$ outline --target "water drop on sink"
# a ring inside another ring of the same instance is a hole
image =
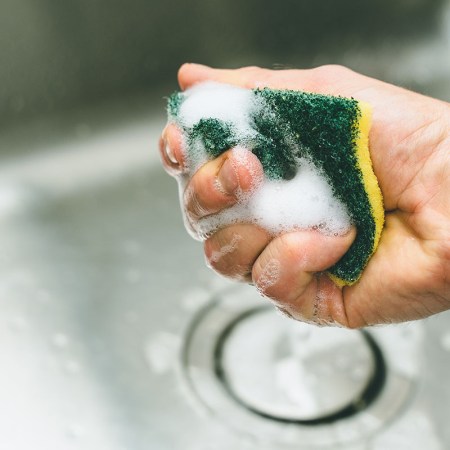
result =
[[[134,284],[140,281],[141,277],[141,273],[139,270],[135,269],[130,269],[126,271],[125,276],[127,282],[131,284]]]
[[[124,250],[127,255],[133,256],[137,255],[140,251],[141,247],[139,243],[137,241],[133,240],[127,240],[123,242],[123,246]]]
[[[25,331],[28,326],[28,322],[27,321],[24,317],[20,316],[15,316],[9,320],[9,324],[11,328],[12,329],[17,332],[20,332]]]
[[[52,337],[52,343],[55,348],[62,349],[66,347],[67,347],[69,341],[68,336],[63,333],[57,332],[59,333],[55,333]]]
[[[148,363],[153,372],[158,374],[162,374],[170,370],[175,362],[180,343],[180,337],[174,334],[165,332],[161,332],[146,341],[144,348],[144,352]]]
[[[350,378],[354,381],[359,381],[363,380],[366,375],[366,368],[363,364],[359,364],[352,369],[350,373]]]
[[[83,426],[77,423],[72,423],[68,425],[67,430],[67,435],[68,437],[73,439],[77,439],[83,436],[85,432],[85,430]]]
[[[42,289],[43,290],[38,290],[37,295],[37,301],[43,304],[48,304],[51,299],[51,295],[49,291]]]
[[[124,317],[127,324],[134,324],[138,322],[139,316],[137,312],[133,310],[130,310],[126,312]]]
[[[77,360],[71,359],[70,359],[66,361],[64,365],[64,368],[67,373],[71,375],[75,375],[79,373],[81,369],[81,367]]]
[[[450,332],[445,332],[441,337],[440,343],[443,350],[450,352]]]

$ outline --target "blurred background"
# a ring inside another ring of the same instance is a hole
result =
[[[376,329],[372,335],[386,364],[364,352],[367,364],[352,366],[351,378],[344,378],[352,358],[336,349],[320,358],[321,378],[329,388],[337,378],[342,384],[337,387],[347,401],[356,402],[351,389],[355,377],[361,385],[378,374],[386,385],[369,409],[346,420],[318,427],[298,427],[252,415],[228,398],[213,370],[215,354],[205,347],[249,307],[260,309],[260,297],[248,300],[248,293],[220,294],[234,288],[204,268],[201,245],[188,239],[182,224],[175,182],[161,170],[156,144],[165,121],[165,97],[177,88],[176,71],[183,62],[197,62],[219,67],[258,65],[276,69],[303,68],[332,63],[347,65],[356,71],[450,101],[450,0],[244,0],[59,0],[1,0],[0,5],[0,359],[0,448],[10,450],[40,449],[177,450],[268,450],[322,448],[361,450],[450,449],[450,384],[450,327],[447,313],[414,324]],[[289,345],[268,337],[272,328],[257,321],[251,331],[253,347],[237,345],[238,359],[265,358],[271,361],[266,374],[250,373],[250,388],[254,379],[270,381],[279,362],[298,371],[286,374],[292,381],[299,373],[303,356],[298,352],[311,336],[283,323],[277,330],[290,330]],[[266,391],[289,410],[300,407],[284,390],[272,385]],[[267,353],[260,356],[258,336],[264,336]],[[231,373],[240,367],[231,356]]]
[[[163,108],[162,96],[175,87],[176,69],[184,62],[199,62],[220,67],[237,67],[243,65],[260,65],[268,67],[311,67],[326,63],[345,64],[358,71],[434,95],[448,99],[449,51],[449,9],[447,0],[338,0],[324,0],[317,2],[290,0],[279,2],[251,0],[245,2],[218,0],[161,1],[132,0],[126,4],[119,0],[80,0],[67,2],[20,0],[3,0],[0,6],[0,57],[3,65],[0,74],[0,123],[2,127],[35,117],[52,114],[131,95],[145,95],[149,106]]]

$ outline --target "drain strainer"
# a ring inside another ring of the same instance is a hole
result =
[[[368,331],[358,331],[335,328],[320,328],[286,319],[278,315],[271,306],[267,307],[253,290],[241,285],[220,294],[198,313],[188,332],[182,356],[183,376],[198,401],[211,415],[240,432],[262,441],[288,447],[333,446],[370,438],[388,422],[396,417],[410,396],[418,374],[422,334],[420,324],[413,324],[375,328]]]

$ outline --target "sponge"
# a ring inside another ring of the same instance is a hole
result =
[[[311,161],[326,178],[336,199],[345,204],[351,223],[356,227],[357,233],[355,240],[347,252],[327,273],[338,286],[352,285],[359,279],[366,265],[378,246],[384,222],[384,211],[382,195],[372,167],[368,144],[368,138],[371,121],[371,105],[353,99],[298,91],[263,88],[244,91],[251,96],[254,107],[243,113],[237,110],[236,114],[247,114],[250,125],[244,131],[235,129],[240,127],[238,119],[228,121],[219,114],[205,112],[189,123],[182,119],[181,110],[186,99],[186,93],[177,92],[168,98],[168,118],[180,126],[184,134],[187,148],[190,152],[199,142],[210,160],[229,149],[238,146],[244,146],[253,152],[260,160],[268,180],[292,180],[299,169],[299,161]],[[297,192],[299,198],[306,193]]]

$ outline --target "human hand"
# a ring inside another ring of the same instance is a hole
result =
[[[370,136],[370,151],[373,164],[384,198],[387,219],[379,246],[356,285],[338,288],[323,271],[335,264],[349,248],[355,236],[354,229],[343,236],[327,236],[315,231],[297,231],[274,236],[251,224],[237,224],[225,227],[206,239],[204,245],[205,255],[211,267],[226,277],[252,282],[263,295],[273,300],[279,308],[294,318],[322,324],[334,323],[353,328],[374,324],[418,319],[448,309],[450,305],[450,105],[361,75],[339,66],[324,66],[316,69],[275,71],[253,68],[234,70],[220,70],[187,63],[179,70],[179,83],[183,90],[196,83],[209,80],[232,84],[247,88],[264,87],[299,90],[356,98],[370,103],[373,108],[373,121]],[[191,233],[199,238],[198,219],[235,204],[237,188],[245,192],[253,188],[255,182],[263,172],[257,157],[248,152],[246,165],[231,149],[214,160],[208,162],[195,173],[184,192],[184,205]],[[176,176],[184,171],[181,132],[171,123],[164,131],[160,146],[163,162],[167,171]]]

